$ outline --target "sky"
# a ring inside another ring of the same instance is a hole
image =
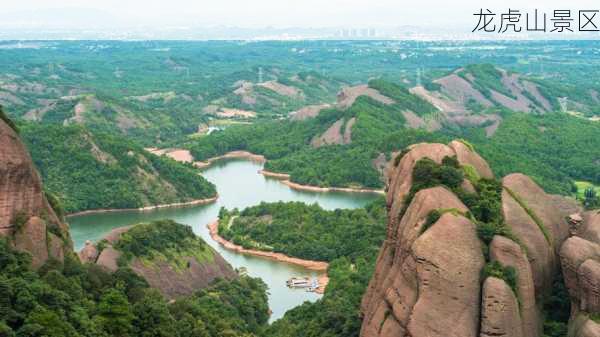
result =
[[[57,10],[66,13],[72,12],[84,17],[97,15],[98,20],[105,20],[107,25],[118,23],[131,26],[156,24],[178,26],[187,24],[242,26],[307,27],[405,25],[464,25],[473,23],[472,14],[481,8],[495,8],[500,11],[509,7],[523,10],[530,8],[560,9],[567,5],[579,9],[591,9],[600,8],[600,3],[586,0],[571,1],[547,0],[510,1],[440,0],[416,0],[410,1],[394,0],[207,0],[36,0],[2,0],[2,18],[12,15],[18,20],[8,20],[25,22],[30,15],[31,21],[57,21],[53,17]],[[91,22],[84,20],[78,24],[102,24],[102,22]]]
[[[509,8],[520,10],[524,13],[537,8],[551,13],[555,9],[564,9],[567,5],[571,10],[588,9],[600,9],[600,3],[592,0],[498,0],[494,1],[466,0],[262,0],[2,0],[0,15],[0,30],[40,29],[109,29],[125,31],[141,27],[150,27],[156,30],[196,27],[218,27],[263,28],[267,27],[284,28],[331,28],[336,27],[369,28],[411,26],[436,28],[441,32],[443,27],[454,27],[468,34],[477,22],[473,14],[483,8],[499,13],[504,12]]]

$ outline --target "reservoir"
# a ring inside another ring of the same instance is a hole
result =
[[[216,162],[201,173],[204,177],[216,185],[219,197],[215,203],[179,208],[172,208],[141,212],[137,211],[130,211],[81,215],[68,218],[72,238],[77,252],[83,247],[86,240],[97,242],[113,228],[144,222],[168,218],[191,226],[196,234],[200,236],[215,249],[235,268],[245,267],[249,276],[262,278],[269,288],[269,305],[272,312],[271,321],[281,318],[286,311],[307,301],[316,301],[321,295],[301,289],[291,289],[286,286],[286,281],[292,277],[305,276],[317,276],[316,272],[307,270],[301,267],[258,257],[236,253],[225,249],[213,241],[206,226],[217,218],[220,207],[243,209],[264,202],[289,201],[300,201],[308,204],[317,203],[323,208],[332,210],[338,208],[359,208],[378,198],[377,194],[340,192],[314,192],[294,190],[274,179],[265,177],[257,172],[262,169],[262,164],[240,159],[229,159]]]

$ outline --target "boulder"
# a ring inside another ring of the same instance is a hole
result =
[[[91,241],[87,240],[84,247],[78,254],[79,259],[83,263],[95,263],[97,258],[98,258],[98,250],[94,244]]]
[[[532,270],[536,293],[541,294],[551,287],[553,273],[556,271],[556,264],[554,252],[550,244],[537,224],[513,197],[505,190],[502,193],[502,207],[504,219],[506,224],[519,239],[526,248]]]
[[[62,261],[65,253],[72,251],[72,243],[69,236],[67,224],[59,219],[45,197],[40,177],[27,150],[16,132],[2,120],[0,122],[0,236],[8,237],[13,243],[16,249],[30,253],[32,257],[32,267],[36,269],[43,265],[50,257]],[[59,235],[47,234],[49,227]]]
[[[498,337],[496,336],[511,337],[537,336],[537,332],[527,330],[527,335],[524,334],[523,326],[521,323],[521,317],[519,311],[519,304],[512,289],[507,285],[505,281],[494,277],[488,277],[484,282],[483,288],[482,301],[481,328],[480,337]]]
[[[380,326],[376,322],[381,322],[389,312],[393,312],[393,318],[405,326],[416,299],[417,292],[416,265],[412,251],[412,245],[419,236],[428,214],[433,210],[445,208],[453,208],[464,213],[467,209],[455,195],[442,186],[429,189],[418,191],[400,222],[394,227],[389,226],[388,233],[388,239],[384,243],[379,255],[375,272],[362,302],[362,308],[365,315],[365,320],[374,321],[372,325],[367,326],[363,325],[363,329],[374,329],[378,330]],[[385,327],[389,330],[397,324],[387,323],[392,325]],[[376,335],[375,332],[369,332],[369,335]]]
[[[107,246],[101,251],[96,263],[101,266],[112,272],[117,271],[118,267],[117,261],[121,255],[119,251],[115,249],[111,246]]]
[[[600,210],[594,210],[583,213],[583,226],[579,230],[577,235],[582,238],[591,242],[595,243],[600,244]]]
[[[417,265],[418,296],[407,325],[408,335],[412,337],[464,337],[477,336],[479,331],[480,297],[480,283],[479,274],[485,263],[481,243],[476,234],[475,225],[466,218],[446,213],[428,230],[415,241],[413,249]]]
[[[48,259],[47,234],[46,224],[40,217],[33,216],[20,228],[15,229],[14,236],[14,245],[17,250],[27,252],[32,255],[32,267],[36,269],[43,265]]]
[[[576,307],[579,307],[579,300],[581,297],[579,283],[578,272],[580,267],[586,260],[591,259],[597,260],[600,259],[600,246],[596,244],[578,237],[570,237],[562,246],[560,256],[565,284],[571,297],[572,301]]]
[[[592,259],[588,259],[578,267],[577,275],[579,283],[580,305],[579,309],[586,312],[595,313],[600,313],[600,262]]]
[[[522,325],[521,331],[526,331],[532,336],[538,336],[540,332],[541,320],[541,316],[536,305],[536,296],[532,270],[526,254],[520,246],[512,240],[505,237],[496,235],[493,239],[490,245],[490,261],[497,261],[504,266],[512,266],[517,272],[517,291],[520,302],[520,321]]]
[[[569,226],[565,218],[571,213],[561,213],[560,207],[557,207],[555,198],[545,193],[543,189],[539,186],[529,177],[525,175],[516,173],[506,176],[502,181],[504,186],[519,196],[522,201],[535,213],[547,230],[552,240],[552,244],[557,254],[562,244],[569,236]]]
[[[473,166],[482,178],[492,179],[494,176],[492,171],[487,162],[477,153],[464,143],[461,141],[454,140],[447,145],[455,152],[458,161],[463,165],[469,165]]]

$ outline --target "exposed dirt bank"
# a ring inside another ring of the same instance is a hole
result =
[[[225,248],[239,253],[251,255],[274,260],[281,262],[297,265],[307,269],[320,272],[324,272],[324,274],[319,276],[318,278],[320,286],[315,292],[322,294],[324,291],[329,281],[327,274],[328,263],[326,262],[310,260],[306,260],[298,258],[291,257],[281,253],[276,253],[244,248],[229,241],[219,235],[218,230],[218,222],[217,220],[207,225],[211,238]]]
[[[184,207],[188,206],[206,204],[214,202],[218,199],[218,195],[211,198],[194,200],[187,202],[174,203],[148,206],[139,208],[113,209],[101,209],[89,210],[67,214],[67,217],[92,214],[103,213],[115,212],[134,211],[138,211],[142,212],[165,208],[171,208]]]
[[[321,187],[317,186],[305,185],[300,184],[290,181],[290,175],[281,173],[272,172],[265,170],[260,170],[259,173],[265,176],[273,178],[278,179],[284,184],[288,186],[293,189],[300,190],[315,192],[339,192],[362,193],[371,193],[384,195],[385,194],[384,190],[371,189],[365,188],[352,188],[330,187]]]
[[[223,155],[211,158],[205,161],[200,161],[194,162],[194,165],[199,168],[206,168],[212,165],[216,161],[224,159],[238,158],[239,159],[248,159],[248,160],[260,163],[265,163],[266,159],[264,156],[255,154],[245,151],[232,151]]]

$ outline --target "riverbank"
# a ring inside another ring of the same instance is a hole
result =
[[[72,213],[66,215],[66,217],[71,217],[84,215],[104,213],[111,213],[132,211],[136,211],[143,212],[166,208],[177,208],[197,205],[208,204],[214,202],[218,199],[218,194],[214,197],[205,199],[199,199],[186,202],[175,203],[155,205],[138,208],[112,209],[101,209],[89,210]]]
[[[299,184],[291,181],[289,174],[278,173],[269,171],[263,169],[258,172],[265,176],[280,180],[284,184],[293,189],[300,190],[315,192],[339,192],[362,193],[369,193],[385,195],[385,190],[362,188],[353,188],[331,187],[323,187],[308,185]]]
[[[322,294],[324,291],[329,281],[327,274],[328,263],[326,262],[310,260],[306,260],[298,258],[291,257],[281,253],[276,253],[244,248],[229,241],[219,235],[218,230],[218,220],[216,220],[207,225],[211,238],[225,248],[236,252],[270,259],[303,267],[307,269],[319,272],[324,272],[324,274],[318,277],[320,287],[315,292]]]
[[[196,168],[203,169],[211,166],[214,162],[225,159],[245,159],[256,162],[262,163],[266,162],[266,158],[264,156],[251,153],[247,151],[232,151],[220,156],[213,157],[203,161],[195,161],[190,151],[185,149],[173,148],[168,148],[162,149],[149,147],[144,149],[153,154],[160,156],[164,155],[176,161],[184,163],[192,163]]]
[[[273,172],[264,169],[257,172],[264,176],[280,180],[284,184],[293,189],[314,192],[339,192],[362,193],[369,193],[385,195],[385,191],[380,189],[358,188],[330,187],[324,187],[300,184],[291,181],[291,177],[289,174]],[[193,162],[194,166],[200,169],[204,169],[210,167],[214,162],[225,159],[245,159],[256,162],[265,164],[267,160],[263,155],[259,155],[246,151],[232,151],[223,155],[211,158],[204,161],[197,161]],[[158,155],[166,155],[177,161],[184,162],[191,162],[191,155],[188,150],[178,149],[164,149],[148,148],[145,150]]]
[[[227,159],[246,159],[255,162],[261,163],[265,163],[266,159],[264,156],[255,154],[245,151],[232,151],[223,155],[211,158],[205,161],[198,161],[194,162],[194,166],[195,166],[201,169],[209,167],[215,162],[220,160]]]

